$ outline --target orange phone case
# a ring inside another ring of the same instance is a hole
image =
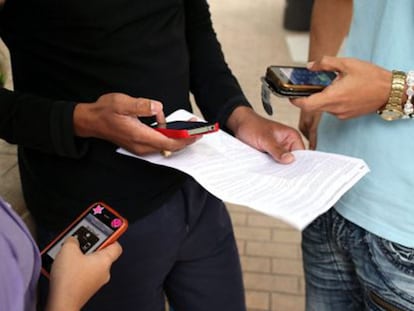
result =
[[[40,255],[42,256],[46,253],[60,240],[72,229],[95,207],[99,205],[103,206],[106,209],[117,218],[121,220],[122,224],[118,227],[115,230],[96,250],[100,250],[113,243],[127,230],[128,224],[127,219],[122,216],[116,211],[112,208],[106,204],[102,202],[96,202],[92,204],[79,216],[62,232],[55,238],[41,251]],[[45,276],[49,278],[49,272],[42,266],[41,271]]]

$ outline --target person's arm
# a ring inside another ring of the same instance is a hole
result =
[[[94,137],[109,141],[136,154],[144,154],[164,150],[177,151],[194,142],[196,138],[180,139],[169,139],[138,120],[137,116],[155,116],[158,122],[165,122],[162,104],[159,102],[141,98],[134,98],[124,94],[111,93],[101,96],[95,103],[78,103],[62,101],[56,101],[27,94],[23,94],[0,88],[0,138],[4,139],[10,143],[17,144],[44,152],[57,154],[61,156],[79,158],[86,152],[88,144],[86,138]]]
[[[319,60],[324,56],[336,56],[342,44],[349,31],[352,16],[353,2],[352,0],[315,0],[313,6],[311,23],[309,53],[308,59],[311,61]]]
[[[110,268],[114,261],[116,261],[122,252],[121,246],[116,242],[103,249],[87,255],[83,254],[80,249],[78,240],[72,237],[67,240],[58,254],[52,266],[50,277],[50,289],[46,309],[46,311],[79,311],[94,294],[105,284],[110,280]]]
[[[11,244],[9,238],[5,237],[0,233],[0,251],[1,256],[0,275],[1,275],[0,282],[0,298],[2,310],[25,310],[25,293],[27,289],[27,284],[25,284],[25,280],[30,279],[30,276],[23,274],[22,270],[17,261],[15,256],[16,254],[12,247],[18,247]]]
[[[308,60],[312,61],[319,60],[324,56],[336,56],[345,38],[348,33],[352,17],[353,0],[315,0],[313,6],[311,22],[310,40]],[[316,137],[317,127],[321,116],[321,112],[307,112],[301,109],[299,124],[299,128],[302,133],[309,141],[309,149],[316,149]]]
[[[232,74],[226,63],[219,43],[213,28],[207,2],[203,0],[186,0],[186,30],[190,56],[191,90],[201,111],[206,119],[210,121],[219,121],[222,127],[233,132],[238,139],[259,150],[268,153],[277,161],[281,163],[291,163],[294,159],[290,151],[304,148],[299,133],[294,129],[259,116],[252,108],[245,97],[236,79]]]
[[[80,141],[76,141],[74,134],[72,117],[75,103],[60,101],[55,101],[27,94],[23,94],[11,91],[4,88],[0,88],[0,138],[4,139],[10,143],[16,144],[20,144],[26,147],[41,150],[45,152],[71,157],[80,157],[87,146]]]
[[[336,71],[338,76],[332,84],[319,93],[303,98],[295,98],[290,101],[304,112],[301,120],[304,125],[300,127],[310,138],[310,145],[316,146],[316,134],[311,132],[316,130],[317,117],[311,121],[304,119],[308,114],[317,116],[322,112],[327,112],[341,119],[348,119],[374,113],[386,104],[391,90],[392,73],[388,70],[362,60],[329,56],[329,53],[337,53],[343,38],[348,32],[353,1],[349,0],[316,0],[319,5],[324,4],[324,6],[317,6],[315,13],[320,12],[317,18],[331,22],[323,27],[323,22],[315,21],[314,37],[311,43],[311,57],[320,57],[307,65],[312,70],[319,70]],[[339,33],[334,35],[333,30]],[[324,34],[326,32],[331,35]]]
[[[251,106],[243,93],[236,79],[233,75],[226,62],[219,42],[213,27],[208,5],[205,0],[185,0],[186,33],[186,37],[190,59],[190,87],[198,106],[206,119],[210,121],[218,121],[223,129],[226,125],[226,121],[234,109],[239,106],[251,107]]]

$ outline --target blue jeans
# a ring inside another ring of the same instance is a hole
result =
[[[414,310],[414,250],[381,238],[370,233],[348,221],[340,215],[333,208],[317,219],[303,231],[302,245],[306,283],[306,310],[324,311],[329,310],[341,311],[364,310]]]

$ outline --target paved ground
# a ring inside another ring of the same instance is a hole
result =
[[[247,300],[249,311],[285,310],[292,311],[304,310],[304,284],[301,260],[300,233],[286,224],[241,206],[228,205],[233,220],[243,267]],[[229,64],[238,78],[246,94],[259,113],[265,115],[260,102],[260,78],[268,65],[293,63],[285,39],[287,34],[282,28],[283,0],[209,0],[215,25]],[[20,187],[16,156],[16,148],[0,140],[0,194],[13,204],[23,218],[32,226],[29,213],[25,210]],[[278,99],[275,103],[276,114],[273,118],[296,127],[299,112],[286,101]]]

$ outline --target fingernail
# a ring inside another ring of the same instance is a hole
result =
[[[153,100],[150,100],[150,106],[151,112],[155,114],[156,113],[158,113],[161,109],[162,111],[162,107],[163,107],[161,102]]]
[[[308,62],[306,66],[308,69],[311,69],[315,63],[314,61],[310,61],[312,62]]]
[[[289,153],[286,153],[282,154],[281,158],[284,163],[289,163],[293,161],[294,159],[294,158],[293,154]]]
[[[160,154],[164,157],[167,158],[171,156],[172,154],[172,152],[168,150],[162,150],[161,152],[160,150]]]

